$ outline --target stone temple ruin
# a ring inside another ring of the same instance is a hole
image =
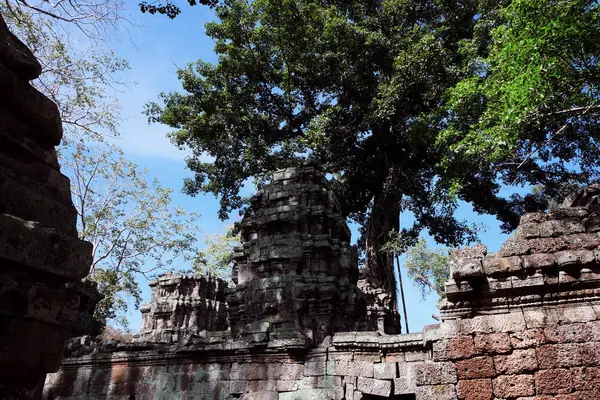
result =
[[[523,215],[519,228],[496,254],[488,254],[485,245],[455,251],[440,315],[441,322],[414,334],[386,334],[381,331],[381,311],[359,280],[356,255],[349,245],[349,232],[323,174],[315,162],[277,172],[272,182],[257,194],[242,226],[243,247],[235,250],[234,286],[215,278],[168,274],[151,282],[152,300],[142,307],[143,323],[133,342],[103,341],[87,336],[71,338],[64,352],[67,337],[82,334],[75,322],[85,321],[95,300],[80,284],[91,261],[91,245],[78,240],[68,181],[60,172],[53,149],[62,136],[56,107],[27,83],[39,74],[39,66],[29,51],[7,30],[0,17],[0,266],[0,399],[244,399],[291,399],[589,400],[600,399],[600,185],[590,186],[569,197],[559,210]]]

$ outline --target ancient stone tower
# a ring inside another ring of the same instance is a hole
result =
[[[148,283],[152,291],[151,301],[143,305],[140,310],[142,314],[142,327],[135,341],[148,341],[168,343],[175,342],[189,334],[197,334],[203,331],[214,331],[227,330],[227,313],[225,300],[227,284],[223,280],[210,276],[199,276],[167,273]]]
[[[339,204],[329,187],[319,164],[314,159],[297,168],[290,168],[276,172],[271,182],[252,199],[251,207],[243,220],[241,233],[243,246],[234,253],[233,280],[236,284],[228,298],[230,324],[233,336],[259,342],[269,341],[272,347],[279,341],[282,346],[306,346],[309,342],[318,345],[326,337],[337,331],[357,330],[365,327],[366,303],[355,285],[358,279],[357,256],[350,244],[350,231],[341,213]]]

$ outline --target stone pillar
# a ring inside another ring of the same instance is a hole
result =
[[[233,281],[237,283],[228,297],[230,325],[235,338],[244,338],[259,345],[298,347],[317,345],[334,332],[348,330],[363,330],[367,327],[365,298],[356,285],[358,279],[357,256],[350,244],[350,232],[341,213],[340,205],[329,187],[319,164],[313,160],[300,167],[281,170],[274,173],[273,180],[253,198],[251,208],[243,219],[241,232],[243,246],[234,253]]]
[[[0,399],[35,399],[40,397],[46,373],[56,371],[62,358],[66,337],[78,315],[80,302],[78,293],[66,286],[85,277],[91,264],[91,244],[77,239],[76,213],[71,200],[69,179],[60,173],[55,150],[62,137],[62,126],[57,106],[28,83],[41,74],[41,67],[31,52],[11,33],[0,15]]]

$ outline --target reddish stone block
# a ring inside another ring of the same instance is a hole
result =
[[[538,365],[534,348],[525,350],[515,350],[511,355],[499,355],[494,357],[494,361],[495,369],[498,374],[518,374],[538,370]]]
[[[581,343],[581,349],[582,365],[587,366],[595,366],[600,365],[600,342],[591,342],[587,343]]]
[[[535,393],[534,380],[532,375],[505,375],[497,377],[493,381],[493,393],[496,397],[504,399],[509,399],[529,396],[533,396]]]
[[[468,358],[474,356],[476,352],[472,337],[467,335],[459,335],[449,340],[447,348],[446,353],[449,359],[461,359]]]
[[[555,369],[551,370],[546,370],[535,372],[535,383],[537,394],[554,394],[569,393],[571,390],[573,385],[571,371],[567,369]]]
[[[477,352],[487,354],[502,354],[510,352],[512,349],[510,337],[508,333],[494,333],[492,334],[477,334],[474,339],[474,344]]]
[[[476,357],[471,359],[458,361],[456,363],[457,372],[459,380],[466,379],[490,378],[495,376],[494,365],[491,357],[484,356],[482,357]]]
[[[582,367],[580,368],[574,368],[571,370],[573,382],[573,386],[576,390],[587,391],[600,391],[600,367]]]
[[[458,382],[457,389],[457,394],[459,399],[464,400],[492,400],[492,384],[491,379],[476,379],[474,380],[462,380]]]
[[[589,328],[591,332],[591,340],[594,341],[600,341],[600,320],[596,321],[592,321],[585,324],[589,327]]]
[[[537,328],[535,329],[531,329],[521,332],[512,333],[510,336],[511,342],[511,346],[516,349],[523,349],[540,346],[547,343],[546,341],[543,330]]]
[[[540,369],[552,369],[566,367],[580,366],[582,361],[581,356],[581,344],[557,344],[553,345],[545,345],[536,349],[536,353]]]

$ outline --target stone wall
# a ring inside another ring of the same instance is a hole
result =
[[[41,67],[31,52],[11,33],[0,15],[0,399],[34,399],[40,397],[46,372],[57,371],[62,357],[66,338],[73,327],[81,306],[79,293],[70,285],[87,275],[91,261],[91,244],[77,239],[76,213],[71,200],[69,180],[60,172],[55,150],[62,137],[61,119],[56,105],[29,84],[29,80],[35,79],[41,72]]]
[[[115,347],[98,346],[93,354],[75,354],[64,362],[60,372],[49,376],[44,395],[46,399],[134,399],[139,400],[162,399],[230,399],[237,398],[245,400],[360,399],[371,395],[377,398],[414,399],[416,376],[419,367],[429,355],[423,348],[422,334],[381,336],[375,332],[335,334],[331,347],[314,349],[304,352],[252,352],[238,342],[225,340],[220,343],[210,339],[166,347],[137,347],[133,344],[122,344]]]
[[[505,243],[497,254],[488,254],[485,246],[481,245],[455,252],[451,267],[452,278],[446,286],[448,299],[442,307],[441,314],[443,321],[440,327],[425,332],[424,341],[432,347],[432,360],[426,364],[418,394],[427,398],[454,399],[523,399],[549,400],[600,399],[600,221],[599,186],[591,186],[568,198],[562,208],[548,214],[538,213],[525,215],[512,238]]]
[[[441,307],[441,324],[427,326],[423,333],[408,335],[383,335],[377,332],[338,332],[317,347],[271,347],[264,341],[261,346],[227,332],[203,332],[176,343],[107,344],[74,348],[59,373],[49,376],[45,390],[45,399],[119,398],[136,399],[184,398],[193,399],[326,399],[350,400],[387,398],[391,399],[444,400],[600,400],[600,187],[592,186],[570,197],[563,208],[547,214],[537,213],[524,216],[518,229],[497,254],[488,254],[485,245],[455,251],[451,266],[452,279],[446,284],[447,296]]]

